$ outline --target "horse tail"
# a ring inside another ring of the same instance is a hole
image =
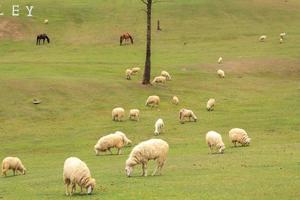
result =
[[[120,47],[122,45],[123,37],[123,35],[121,35],[120,38]]]

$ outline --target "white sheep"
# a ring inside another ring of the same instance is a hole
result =
[[[44,24],[48,24],[49,20],[47,19],[45,19],[44,22]]]
[[[5,173],[9,170],[12,170],[14,176],[18,174],[18,171],[24,175],[25,175],[26,171],[26,169],[19,158],[17,157],[7,157],[3,159],[2,164],[2,175],[4,176],[8,175]]]
[[[115,108],[112,110],[112,120],[115,121],[122,121],[122,120],[125,115],[125,110],[123,108],[119,107]]]
[[[221,57],[219,57],[218,62],[218,64],[221,64],[223,62],[223,58]]]
[[[281,45],[283,42],[283,38],[279,38],[281,39],[279,41]]]
[[[138,67],[134,67],[130,70],[132,71],[132,75],[134,75],[138,73],[141,69]]]
[[[282,32],[281,34],[280,32],[280,38],[283,39],[285,39],[283,38],[287,35],[286,32]]]
[[[217,69],[217,73],[219,77],[220,78],[225,78],[225,72],[223,70],[219,69],[218,71]]]
[[[131,80],[131,77],[133,73],[131,69],[126,69],[125,73],[126,77],[127,80]]]
[[[85,163],[78,158],[76,157],[70,157],[65,160],[64,164],[63,173],[63,177],[64,183],[66,187],[66,195],[72,195],[76,190],[76,184],[81,188],[81,192],[82,192],[82,188],[85,188],[87,190],[87,194],[91,194],[93,190],[95,187],[96,183],[95,179],[91,177],[91,174],[89,169]],[[69,186],[72,185],[71,192],[69,192]]]
[[[266,40],[267,36],[265,35],[263,35],[259,37],[259,41],[262,42],[264,42]]]
[[[177,96],[173,96],[172,101],[173,104],[178,105],[179,103],[179,98]]]
[[[247,133],[244,129],[238,128],[234,128],[229,131],[229,137],[230,141],[234,144],[235,147],[236,145],[236,143],[240,143],[242,146],[246,146],[250,145],[251,139],[252,138],[249,138]]]
[[[152,84],[159,83],[165,84],[167,79],[165,78],[167,77],[162,76],[158,76],[154,78],[152,82]]]
[[[171,80],[171,78],[170,74],[166,71],[161,71],[161,76],[163,76],[167,79],[165,80]]]
[[[124,133],[119,131],[116,131],[116,132],[102,137],[100,138],[94,147],[94,149],[96,153],[97,156],[98,154],[99,156],[100,152],[104,152],[109,151],[112,155],[111,148],[117,148],[117,154],[119,155],[121,154],[121,150],[123,147],[132,143],[132,141],[128,139]]]
[[[130,120],[134,120],[139,121],[139,119],[140,111],[137,109],[131,109],[129,112],[129,118]]]
[[[163,133],[164,121],[160,118],[156,121],[155,125],[155,129],[154,134],[157,135],[159,135],[162,131]]]
[[[144,141],[135,146],[131,152],[128,159],[126,160],[125,171],[127,176],[130,177],[133,171],[133,167],[139,164],[143,165],[142,166],[142,172],[143,170],[142,176],[147,176],[147,165],[149,160],[156,160],[157,165],[153,173],[152,172],[152,176],[156,175],[156,174],[158,170],[161,175],[162,166],[163,167],[167,158],[169,147],[168,143],[163,140],[159,139],[149,139],[151,140]]]
[[[155,95],[151,96],[149,96],[146,101],[146,104],[144,105],[153,107],[155,106],[158,106],[160,102],[160,97]]]
[[[213,111],[214,110],[215,102],[216,102],[215,99],[212,98],[208,100],[207,105],[208,106],[206,106],[208,111]]]
[[[222,138],[220,134],[214,131],[209,131],[206,135],[206,142],[210,149],[210,150],[212,154],[212,149],[215,147],[218,151],[220,153],[224,153],[225,147],[224,142],[223,144]]]
[[[181,123],[184,123],[185,118],[186,118],[190,119],[188,120],[191,121],[191,117],[194,121],[195,122],[197,121],[197,117],[196,116],[193,112],[194,111],[190,110],[184,108],[180,110],[179,114],[179,118]]]

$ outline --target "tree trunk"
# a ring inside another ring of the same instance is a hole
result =
[[[144,85],[150,84],[151,70],[151,18],[152,4],[152,0],[147,0],[147,36],[146,53],[146,58],[144,71],[143,80],[142,84],[146,84]]]

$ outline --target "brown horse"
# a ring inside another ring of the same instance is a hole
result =
[[[125,43],[126,42],[130,39],[132,45],[133,43],[133,37],[127,32],[128,33],[123,33],[120,37],[120,47],[125,39]]]

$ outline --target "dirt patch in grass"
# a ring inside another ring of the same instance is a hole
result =
[[[24,31],[24,27],[22,24],[15,20],[11,19],[5,19],[0,21],[0,39],[7,39],[5,38],[16,40],[21,40],[23,39],[25,34],[24,35],[23,29]]]

